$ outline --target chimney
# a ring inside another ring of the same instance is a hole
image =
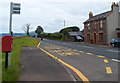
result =
[[[89,18],[93,17],[93,13],[91,12],[89,12]]]
[[[111,10],[113,10],[113,11],[118,9],[119,11],[119,5],[117,3],[113,2],[111,6]]]

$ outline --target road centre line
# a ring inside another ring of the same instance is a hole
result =
[[[90,81],[77,69],[65,62],[53,55],[43,49],[38,46],[40,46],[40,42],[37,46],[38,48],[53,58],[57,60],[61,63],[66,66],[72,70],[81,78],[84,83],[90,83]]]
[[[120,62],[120,60],[114,59],[112,59],[113,61]]]
[[[88,48],[92,48],[94,47],[87,46],[83,46],[82,47]]]
[[[115,52],[119,52],[119,51],[107,49],[107,51]]]

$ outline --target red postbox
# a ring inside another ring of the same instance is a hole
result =
[[[12,50],[12,40],[13,40],[12,36],[6,36],[2,37],[2,52],[11,52]]]

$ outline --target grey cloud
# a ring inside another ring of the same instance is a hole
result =
[[[21,4],[21,14],[19,15],[13,15],[13,27],[14,33],[17,29],[17,32],[22,32],[21,28],[24,24],[29,23],[30,23],[33,28],[33,29],[30,30],[35,30],[38,25],[40,25],[44,27],[46,32],[54,32],[59,31],[62,27],[63,29],[63,21],[66,20],[66,26],[71,26],[75,25],[83,29],[83,22],[88,19],[88,12],[91,11],[95,14],[100,14],[98,13],[104,12],[108,10],[110,10],[110,6],[112,2],[79,2],[53,2],[49,0],[49,2],[45,1],[41,2],[41,0],[22,0],[18,0]],[[2,21],[3,24],[1,24],[5,26],[3,27],[8,27],[9,21],[9,1],[5,1],[4,3],[6,6],[3,5],[0,9],[4,10],[4,15],[2,14],[3,17],[0,17],[0,22]],[[3,30],[7,32],[8,32],[7,28]]]

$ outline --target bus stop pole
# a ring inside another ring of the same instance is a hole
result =
[[[8,67],[8,52],[6,52],[5,59],[5,69],[9,68]]]
[[[10,17],[9,30],[9,35],[12,35],[12,9],[13,3],[11,1],[10,6]]]

